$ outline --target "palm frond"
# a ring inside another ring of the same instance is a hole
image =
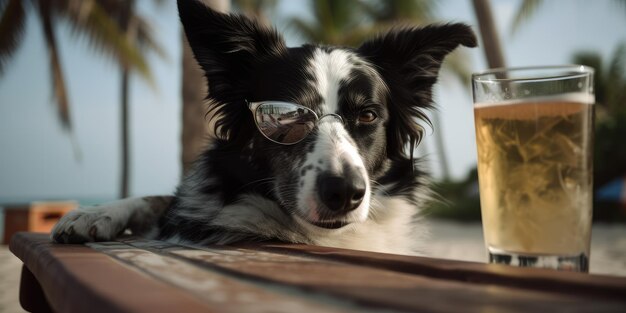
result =
[[[539,7],[543,4],[543,0],[523,0],[520,5],[515,15],[511,29],[511,33],[514,34],[519,28],[522,23],[528,20],[537,12]]]
[[[164,49],[154,37],[153,27],[146,20],[139,16],[135,15],[132,17],[135,21],[136,28],[136,36],[137,42],[141,50],[154,53],[160,58],[164,60],[168,60],[168,55]]]
[[[46,1],[41,1],[38,6],[38,11],[40,16],[43,33],[49,58],[52,87],[54,98],[61,123],[64,128],[71,131],[71,124],[69,110],[70,107],[67,92],[65,80],[60,60],[56,37],[54,31],[50,3]]]
[[[365,11],[375,22],[387,24],[392,23],[396,23],[404,21],[409,21],[415,23],[425,23],[433,20],[437,6],[437,2],[426,0],[388,0],[390,1],[372,2],[367,2],[363,1],[361,4]]]
[[[345,0],[339,1],[327,0],[309,1],[309,4],[314,18],[313,22],[308,22],[296,17],[290,19],[289,24],[298,33],[306,39],[310,41],[324,44],[343,45],[349,45],[359,42],[361,37],[359,34],[363,31],[363,25],[362,20],[364,7],[361,5],[363,0]]]
[[[315,41],[321,41],[322,37],[327,39],[324,41],[333,41],[329,39],[334,37],[335,30],[334,29],[334,18],[333,11],[330,6],[329,0],[319,0],[315,1],[312,1],[313,11],[318,24],[317,30],[318,28],[319,33],[317,34],[318,40]]]
[[[0,24],[0,76],[3,75],[5,67],[8,62],[19,46],[23,38],[25,22],[25,11],[22,0],[9,0],[8,3],[1,3]]]
[[[367,25],[368,26],[355,27],[348,31],[343,32],[339,38],[337,44],[349,46],[356,47],[363,43],[367,39],[372,37],[381,31],[378,28]]]
[[[118,15],[121,8],[117,8],[112,6],[111,2],[107,3],[110,7],[105,11],[99,1],[87,0],[82,0],[79,5],[68,5],[67,7],[56,10],[55,13],[64,19],[70,26],[72,30],[72,34],[80,36],[85,39],[94,51],[103,55],[111,57],[124,67],[134,70],[144,79],[154,86],[154,81],[150,70],[144,56],[141,52],[136,42],[129,40],[122,31],[114,18]]]

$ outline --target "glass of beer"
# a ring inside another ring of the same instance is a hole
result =
[[[516,266],[550,268],[561,270],[587,272],[589,263],[592,208],[592,165],[594,92],[593,87],[593,68],[577,65],[558,66],[496,69],[472,75],[472,81],[478,160],[479,183],[483,229],[490,262],[507,264]]]

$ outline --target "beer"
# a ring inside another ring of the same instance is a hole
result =
[[[574,93],[552,97],[521,99],[485,104],[475,103],[475,117],[482,217],[486,243],[491,254],[540,255],[587,258],[589,254],[592,190],[592,134],[593,100],[591,95]]]

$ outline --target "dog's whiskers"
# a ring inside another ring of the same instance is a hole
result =
[[[386,191],[385,185],[382,184],[374,180],[371,180],[370,182],[377,187],[375,191],[379,191],[383,193],[384,196],[388,196],[391,197],[391,196],[387,190]],[[374,190],[371,192],[374,193]],[[374,189],[373,187],[372,189]]]
[[[383,210],[385,209],[383,205],[379,200],[374,197],[371,197],[371,203],[370,205],[369,216],[373,218],[375,221],[381,212],[381,210]]]

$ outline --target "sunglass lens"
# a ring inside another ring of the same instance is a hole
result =
[[[315,114],[310,110],[297,106],[286,103],[265,103],[257,108],[255,117],[259,130],[268,138],[279,143],[286,144],[293,144],[302,140],[314,127],[316,118]]]

